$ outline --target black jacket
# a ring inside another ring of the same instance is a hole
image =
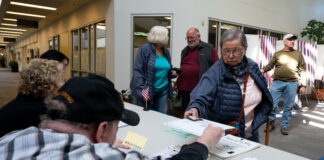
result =
[[[31,126],[35,126],[37,127],[40,121],[40,119],[39,115],[42,114],[46,113],[46,106],[44,102],[43,98],[35,97],[27,95],[23,95],[22,93],[18,93],[17,97],[13,100],[4,106],[0,109],[0,137],[1,137],[10,132],[16,130],[24,129],[29,127]]]
[[[196,108],[199,110],[199,116],[220,123],[227,124],[233,121],[237,121],[240,114],[242,99],[242,92],[240,86],[237,82],[233,77],[231,73],[227,71],[226,67],[222,58],[214,64],[204,75],[193,91],[192,91],[190,96],[191,100],[187,109]],[[255,111],[254,119],[252,123],[252,133],[254,134],[257,130],[267,119],[272,110],[273,104],[272,96],[267,88],[267,84],[265,79],[259,69],[258,65],[252,59],[248,58],[248,74],[253,78],[255,83],[259,88],[262,93],[262,99],[260,103],[256,106]],[[240,126],[240,135],[244,138],[245,119],[242,115]]]

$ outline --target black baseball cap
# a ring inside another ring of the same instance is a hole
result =
[[[75,122],[87,123],[109,121],[120,120],[130,125],[134,126],[139,123],[139,118],[138,114],[132,111],[125,109],[123,101],[121,95],[114,87],[114,85],[111,81],[104,77],[96,75],[90,75],[86,77],[76,77],[72,78],[65,83],[59,90],[54,98],[62,102],[67,106],[67,110],[63,112],[56,110],[48,110],[48,116],[53,119],[63,119]]]

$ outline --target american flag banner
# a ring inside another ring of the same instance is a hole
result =
[[[309,43],[304,41],[298,40],[297,43],[297,50],[303,54],[306,65],[306,77],[307,85],[309,86],[313,86],[315,77],[316,65],[316,61],[318,53],[318,49],[317,45]]]
[[[273,55],[276,51],[276,47],[277,39],[273,37],[269,36],[261,36],[260,53],[261,53],[259,56],[259,65],[260,69],[267,65],[271,59]],[[265,78],[266,78],[268,86],[269,89],[271,85],[271,75],[273,74],[273,70],[267,71],[269,72],[264,73]]]
[[[149,87],[148,87],[142,91],[142,95],[144,100],[147,101],[149,98]]]

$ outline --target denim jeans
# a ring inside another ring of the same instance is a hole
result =
[[[155,93],[153,100],[153,105],[152,109],[157,111],[163,113],[167,114],[168,104],[168,90],[166,86],[162,91]]]
[[[153,97],[154,98],[150,97],[151,98],[147,103],[148,108],[163,113],[167,114],[168,104],[168,90],[166,86],[165,89],[164,89],[159,92],[154,93]],[[142,97],[136,99],[136,105],[138,105],[144,107],[145,107],[146,103],[145,105],[146,102],[144,102]],[[149,102],[153,100],[153,105],[151,105],[151,102]]]
[[[286,82],[278,80],[274,80],[271,85],[271,89],[270,90],[273,100],[273,108],[272,112],[270,116],[270,121],[274,121],[276,118],[276,107],[277,107],[282,94],[284,95],[284,108],[282,116],[280,123],[280,126],[284,128],[288,128],[289,126],[288,121],[291,119],[292,115],[291,113],[295,98],[297,89],[297,82]]]

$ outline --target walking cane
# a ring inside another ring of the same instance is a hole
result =
[[[270,121],[269,117],[267,117],[266,130],[265,141],[265,145],[268,146],[269,140],[269,131]]]

